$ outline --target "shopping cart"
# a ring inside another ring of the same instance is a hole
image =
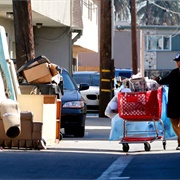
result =
[[[161,120],[162,98],[162,87],[160,87],[156,90],[152,90],[143,92],[119,92],[118,97],[118,110],[119,116],[123,119],[123,123],[124,127],[123,136],[120,142],[120,144],[122,144],[124,153],[129,151],[129,147],[128,143],[144,143],[144,147],[145,151],[150,151],[151,148],[150,143],[156,140],[162,140],[164,151],[166,148],[166,144],[165,133],[164,124],[162,120]],[[152,130],[148,130],[143,132],[132,132],[127,130],[126,126],[127,122],[144,122],[142,121],[150,122],[154,124],[154,128]],[[160,123],[162,128],[158,130],[157,122],[159,122]],[[144,133],[143,135],[141,134]]]

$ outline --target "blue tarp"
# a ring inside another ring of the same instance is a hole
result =
[[[154,130],[154,124],[151,120],[151,122],[127,122],[126,124],[126,128],[127,132],[132,132],[132,136],[134,135],[139,136],[143,135],[142,136],[146,135],[148,136],[152,136],[152,130]],[[167,86],[163,86],[162,101],[162,109],[161,120],[163,121],[165,130],[166,139],[168,139],[176,137],[176,135],[173,130],[172,127],[170,120],[166,115],[167,110],[168,94],[168,88]],[[118,113],[111,121],[111,129],[109,138],[110,140],[114,140],[121,139],[123,136],[124,129],[123,128],[123,119],[119,117]],[[161,124],[159,120],[157,123],[156,121],[156,125],[159,132],[162,133],[162,129],[163,129]]]

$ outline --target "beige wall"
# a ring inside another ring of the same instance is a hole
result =
[[[115,32],[114,45],[114,62],[115,68],[132,68],[132,58],[131,35],[131,31],[117,31]],[[95,65],[98,69],[100,65],[100,58],[99,53],[79,53],[78,58],[78,65],[81,66],[86,66],[88,70],[89,69],[94,69],[94,67]],[[140,32],[137,32],[138,36],[137,39],[138,49],[137,47],[138,55],[138,67],[140,67],[140,46],[139,44]]]
[[[81,66],[99,66],[100,64],[99,58],[99,54],[97,53],[79,53],[78,58],[78,65]]]
[[[83,4],[83,33],[80,39],[78,39],[75,43],[75,45],[77,45],[95,52],[98,52],[99,50],[99,35],[98,33],[99,19],[98,12],[99,14],[100,2],[98,1],[91,0],[88,2],[92,3],[92,6],[90,7],[87,6],[89,5],[85,3],[85,1],[82,2],[84,2]],[[91,14],[92,13],[91,19],[89,14]]]

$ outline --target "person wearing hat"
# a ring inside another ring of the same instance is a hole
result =
[[[160,77],[155,78],[156,81],[161,85],[167,85],[169,88],[168,95],[167,112],[167,117],[171,119],[170,120],[172,124],[173,129],[178,138],[178,145],[176,149],[176,150],[180,150],[180,104],[179,106],[180,100],[180,54],[179,52],[173,60],[175,61],[177,68],[173,69],[167,76],[161,79]]]

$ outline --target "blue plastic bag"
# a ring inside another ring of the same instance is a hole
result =
[[[111,120],[111,129],[110,133],[109,140],[115,140],[119,139],[123,137],[124,127],[124,120],[121,118],[120,118],[118,114],[114,116]],[[132,122],[128,121],[130,122],[126,122],[126,128],[127,132],[131,133],[130,136],[134,136],[135,135],[139,137],[139,136],[148,135],[148,133],[144,133],[148,131],[148,122]]]

